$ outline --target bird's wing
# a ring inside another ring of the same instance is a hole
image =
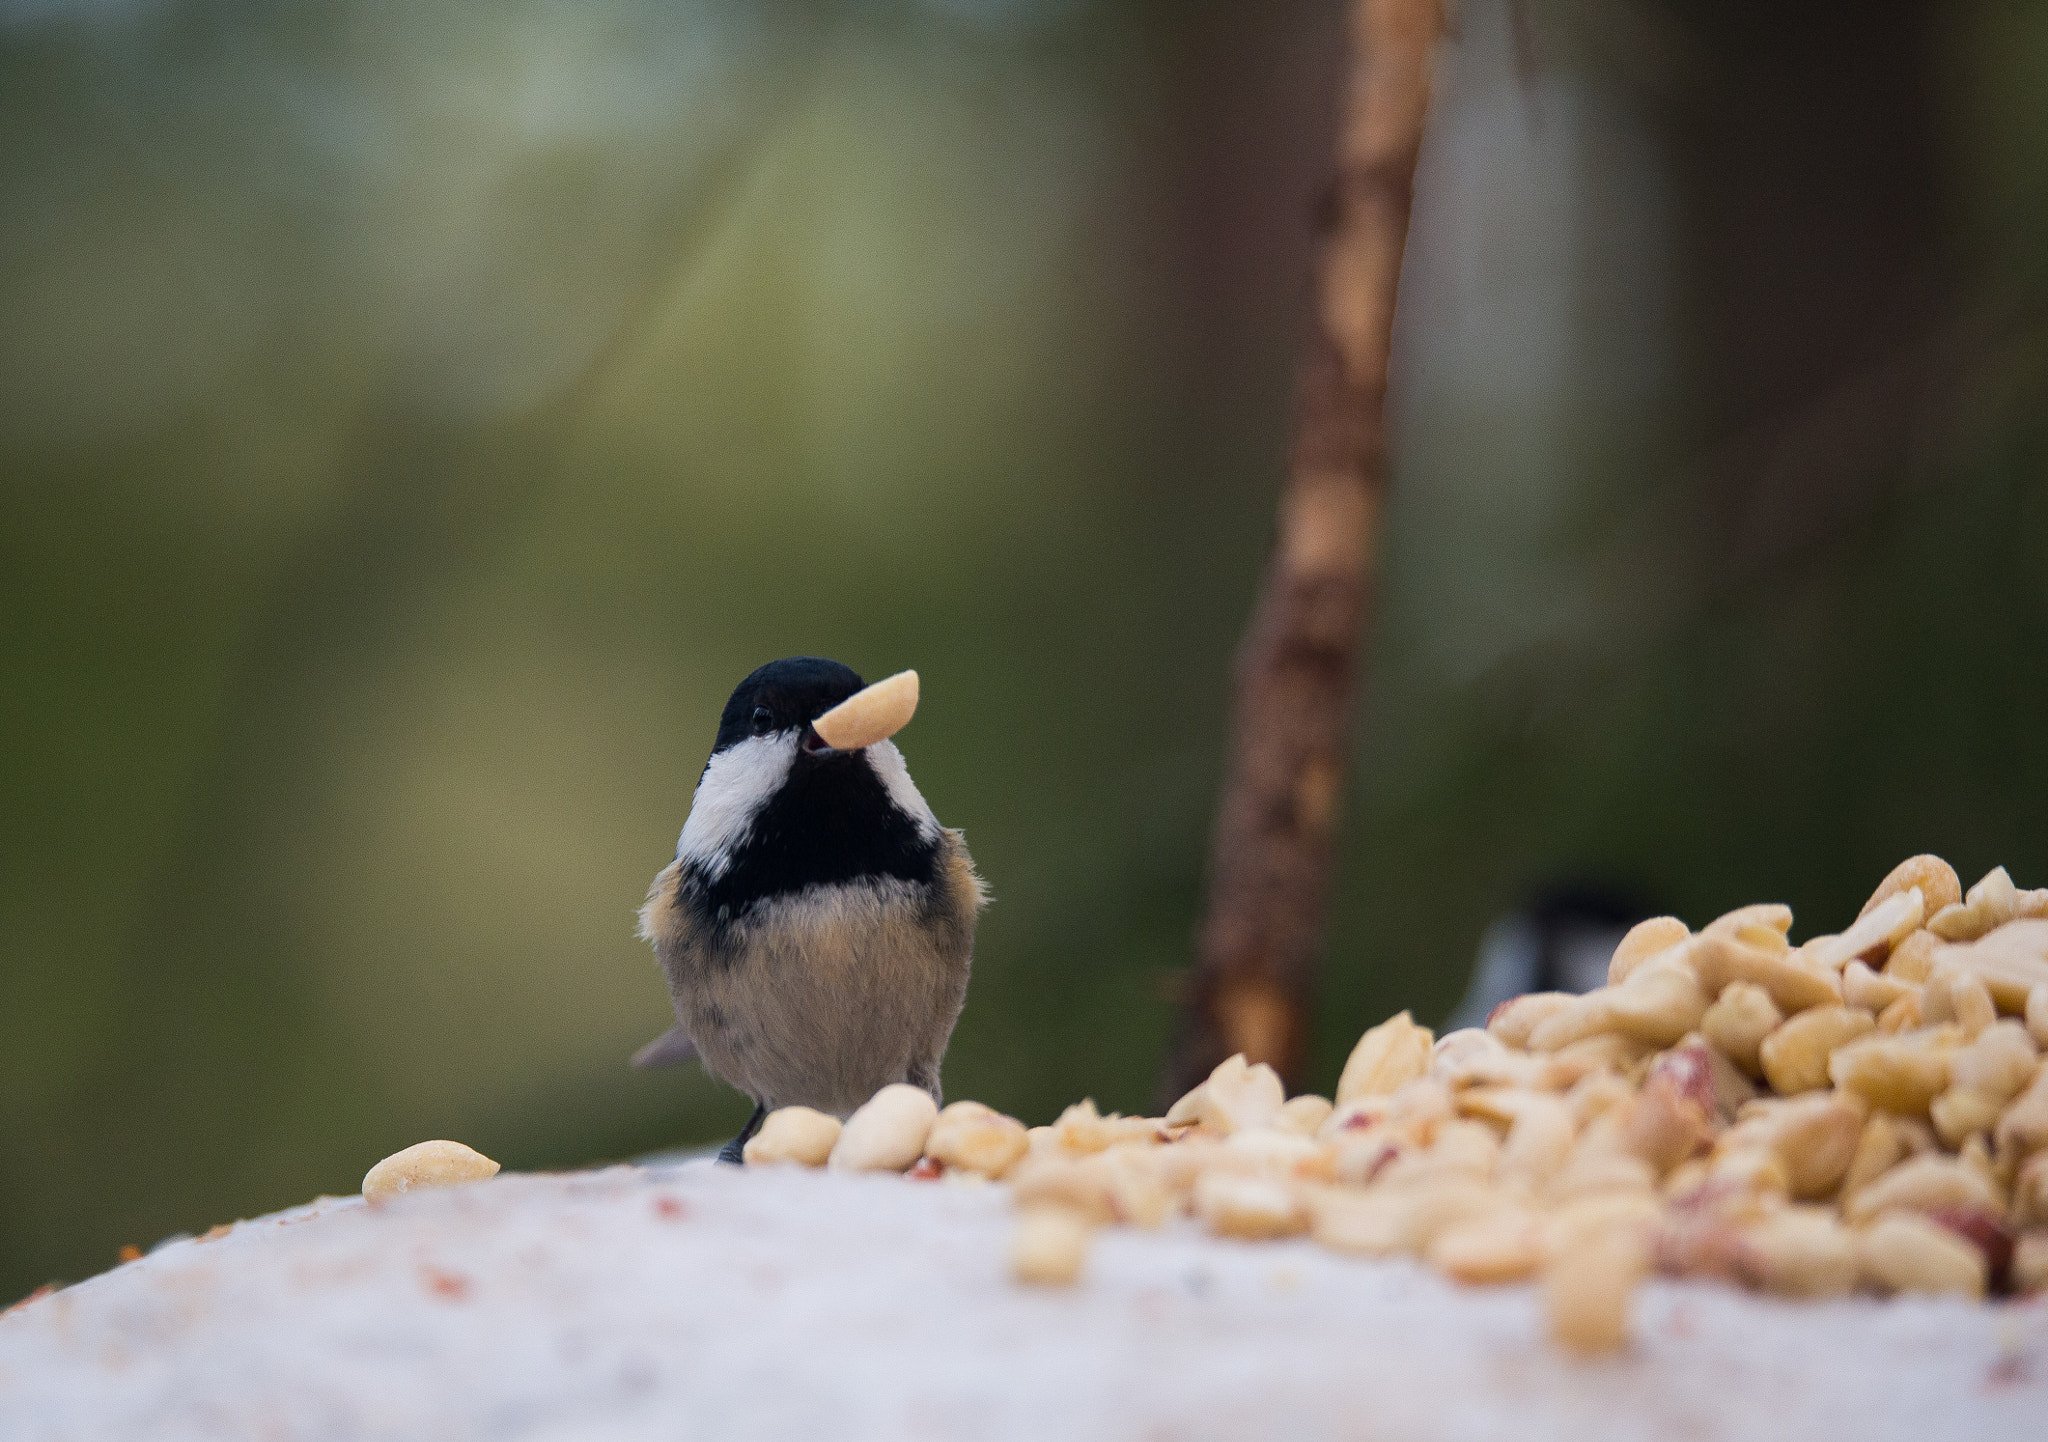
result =
[[[695,1058],[697,1054],[694,1045],[680,1026],[676,1026],[639,1049],[631,1058],[631,1065],[637,1068],[658,1068],[678,1065]]]

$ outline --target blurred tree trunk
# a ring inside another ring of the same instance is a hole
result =
[[[1349,19],[1349,67],[1340,121],[1336,177],[1321,225],[1313,332],[1297,383],[1294,433],[1275,546],[1235,669],[1233,746],[1212,842],[1206,917],[1178,1031],[1162,1079],[1162,1094],[1177,1097],[1233,1052],[1275,1065],[1292,1088],[1299,1087],[1306,1059],[1316,954],[1322,934],[1335,824],[1343,797],[1358,647],[1372,596],[1379,516],[1386,481],[1384,407],[1393,317],[1441,15],[1438,0],[1354,0]]]

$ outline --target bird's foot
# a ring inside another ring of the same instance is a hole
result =
[[[741,1133],[723,1147],[718,1154],[717,1161],[724,1164],[744,1166],[744,1147],[760,1128],[767,1114],[766,1103],[757,1103],[753,1113]]]

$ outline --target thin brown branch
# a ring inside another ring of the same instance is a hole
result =
[[[1378,523],[1386,482],[1384,407],[1392,327],[1441,15],[1438,0],[1354,0],[1349,27],[1350,62],[1334,181],[1317,260],[1314,330],[1298,381],[1293,442],[1274,549],[1235,669],[1233,746],[1212,842],[1207,910],[1180,1030],[1163,1075],[1163,1091],[1178,1095],[1235,1051],[1274,1064],[1293,1087],[1301,1084],[1335,829],[1345,784],[1357,656],[1376,575]]]

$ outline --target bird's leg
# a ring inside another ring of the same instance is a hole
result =
[[[904,1080],[909,1084],[925,1091],[932,1096],[935,1103],[943,1107],[943,1095],[937,1063],[932,1061],[921,1061],[910,1064]]]
[[[743,1151],[746,1144],[758,1130],[767,1114],[766,1104],[757,1102],[754,1112],[739,1135],[721,1149],[717,1158],[718,1162],[737,1166],[744,1165]]]

